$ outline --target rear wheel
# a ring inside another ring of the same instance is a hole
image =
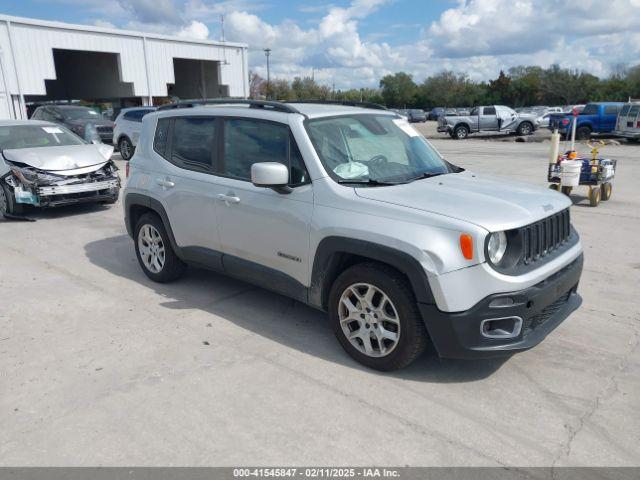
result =
[[[559,184],[558,184],[553,183],[549,185],[549,188],[556,191],[559,191],[560,187]]]
[[[602,201],[606,201],[610,199],[612,194],[612,183],[608,182],[601,184],[601,199]]]
[[[563,186],[561,189],[562,193],[568,196],[571,194],[573,187],[567,186]]]
[[[168,235],[161,219],[155,213],[145,213],[139,220],[136,226],[135,235],[135,246],[137,259],[144,272],[151,280],[162,283],[170,282],[175,280],[182,276],[186,268],[185,263],[180,260],[175,253],[171,245]]]
[[[4,181],[5,180],[0,180],[0,214],[18,215],[24,213],[24,206],[16,202],[15,196],[13,192],[9,187]]]
[[[601,188],[597,187],[591,187],[589,193],[590,206],[595,207],[599,205],[601,198]]]
[[[465,125],[461,125],[454,128],[454,138],[460,140],[468,138],[469,130]]]
[[[120,139],[118,146],[122,158],[126,161],[130,160],[134,153],[135,149],[131,142],[126,136]]]
[[[389,371],[405,367],[415,360],[425,349],[428,339],[425,327],[412,291],[406,279],[390,267],[376,264],[358,264],[344,271],[334,283],[330,292],[329,305],[329,314],[334,332],[339,342],[348,354],[362,364],[378,370]]]
[[[592,132],[590,128],[586,126],[581,126],[583,127],[578,127],[576,131],[576,139],[581,140],[586,140],[590,139],[591,135]]]

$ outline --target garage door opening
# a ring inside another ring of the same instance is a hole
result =
[[[121,71],[119,57],[117,53],[95,52],[73,50],[53,49],[53,55],[56,74],[56,78],[45,80],[46,96],[26,96],[26,101],[93,100],[107,100],[134,97],[133,83],[121,82]]]
[[[224,98],[229,96],[229,86],[220,84],[220,62],[215,61],[174,58],[173,61],[175,83],[167,85],[168,89],[168,95],[171,97],[177,97],[181,99],[199,99]]]

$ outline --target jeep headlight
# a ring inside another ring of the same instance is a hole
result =
[[[507,248],[507,238],[505,232],[500,231],[490,234],[488,243],[487,248],[489,259],[496,266],[503,258]]]

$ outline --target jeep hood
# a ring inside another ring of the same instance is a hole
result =
[[[465,171],[418,180],[405,184],[390,186],[355,188],[356,194],[363,198],[420,210],[454,218],[474,224],[491,231],[507,230],[532,223],[569,207],[572,203],[566,196],[546,188],[530,184],[492,177],[484,177]]]
[[[109,161],[114,147],[102,144],[84,144],[80,145],[58,146],[2,150],[4,158],[12,162],[22,163],[40,170],[53,172],[63,175],[74,175],[91,172],[100,168]]]

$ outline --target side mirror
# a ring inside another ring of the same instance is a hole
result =
[[[280,193],[290,193],[292,189],[286,185],[289,183],[289,172],[286,166],[277,162],[262,162],[260,163],[256,163],[251,166],[251,180],[254,185],[258,187],[272,188]]]

